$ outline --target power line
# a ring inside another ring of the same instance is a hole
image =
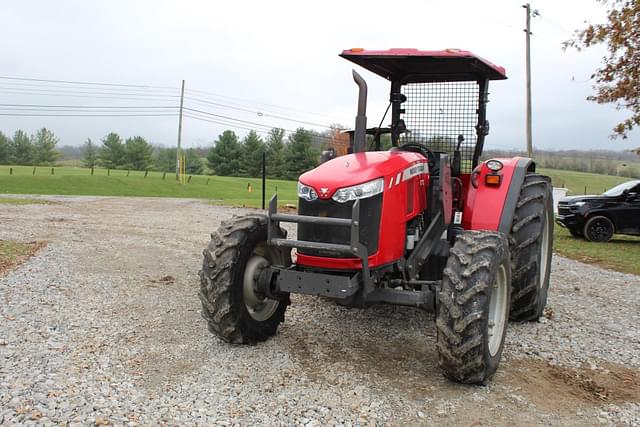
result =
[[[167,114],[162,113],[152,114],[140,114],[136,113],[124,114],[61,114],[49,114],[31,113],[27,114],[19,113],[0,113],[0,116],[30,117],[173,117],[177,116],[177,113]]]
[[[103,99],[131,100],[138,101],[142,100],[149,101],[161,101],[174,100],[178,98],[178,96],[167,96],[160,98],[158,95],[158,99],[150,99],[147,97],[123,96],[115,96],[93,95],[72,94],[50,93],[34,93],[8,90],[0,88],[0,93],[9,94],[21,95],[36,96],[51,96],[71,98],[80,98]]]
[[[214,93],[202,90],[192,89],[188,89],[187,92],[192,92],[204,94],[219,98],[224,98],[232,100],[237,100],[242,101],[245,105],[246,103],[262,105],[279,109],[285,110],[316,116],[323,116],[329,118],[336,119],[342,121],[346,119],[339,117],[325,114],[306,111],[304,110],[281,106],[273,104],[256,101],[249,100],[241,98],[227,96]],[[237,105],[242,105],[242,104],[235,102],[230,102]]]
[[[54,89],[21,88],[6,87],[0,86],[0,89],[4,90],[17,91],[32,93],[41,93],[71,94],[108,95],[113,96],[113,95],[136,96],[154,98],[152,97],[171,98],[178,98],[178,95],[161,94],[124,92],[100,91],[89,91],[86,89],[79,90],[75,88],[71,88],[62,90]]]
[[[249,125],[283,129],[286,131],[294,133],[294,130],[288,129],[282,127],[265,125],[258,123],[250,121],[238,119],[231,117],[217,114],[206,111],[189,108],[185,107],[184,109],[191,112],[194,112],[214,117],[234,121],[232,122],[237,122]],[[329,140],[333,140],[333,138],[327,137],[322,135],[314,134],[314,136],[320,138]]]
[[[70,105],[59,105],[37,104],[10,104],[0,103],[0,107],[31,107],[54,108],[74,108],[81,109],[88,108],[86,109],[101,108],[120,108],[124,109],[133,108],[149,108],[153,109],[158,108],[174,108],[172,109],[178,108],[174,105],[168,106],[108,106]]]
[[[220,103],[208,101],[196,98],[190,97],[186,97],[186,99],[196,102],[204,104],[218,106],[224,108],[240,111],[251,113],[260,116],[275,118],[277,119],[315,126],[322,127],[329,129],[333,129],[333,127],[325,124],[303,120],[298,119],[274,114],[266,113],[259,111],[245,108],[237,107]]]
[[[98,82],[88,82],[80,81],[60,80],[44,79],[32,78],[27,78],[4,76],[0,76],[0,79],[4,80],[25,81],[41,82],[56,83],[60,83],[82,85],[110,86],[123,87],[141,88],[160,89],[168,89],[179,90],[179,88],[164,86],[139,85],[129,84],[106,83]]]

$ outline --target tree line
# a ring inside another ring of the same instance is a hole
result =
[[[182,151],[184,156],[186,174],[200,174],[207,173],[215,175],[257,177],[261,176],[263,153],[266,157],[266,170],[268,177],[278,179],[296,179],[301,173],[318,165],[321,147],[325,144],[329,137],[307,129],[301,128],[287,136],[284,129],[274,128],[263,138],[254,131],[250,131],[244,138],[240,138],[234,131],[226,130],[219,135],[210,147],[190,148]],[[176,148],[167,148],[153,145],[141,136],[133,136],[125,139],[115,132],[111,132],[96,143],[89,137],[80,149],[69,150],[69,147],[62,147],[63,153],[76,152],[71,158],[81,157],[82,165],[87,168],[100,167],[111,169],[176,171]],[[31,165],[53,165],[63,154],[56,149],[59,140],[51,131],[43,128],[31,137],[21,130],[16,131],[12,139],[0,132],[0,164]]]
[[[41,128],[35,134],[29,135],[22,130],[17,130],[11,138],[0,131],[0,164],[41,165],[53,165],[60,155],[56,150],[56,146],[59,141],[52,132],[45,128]]]

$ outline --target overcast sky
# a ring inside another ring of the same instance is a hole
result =
[[[302,123],[272,117],[277,116],[318,124],[340,123],[351,126],[355,115],[357,92],[349,71],[356,66],[337,56],[341,50],[356,47],[375,49],[410,47],[431,50],[451,48],[470,50],[506,68],[509,80],[492,82],[488,116],[492,129],[486,145],[491,148],[524,148],[524,10],[521,1],[303,1],[166,1],[6,0],[2,1],[3,35],[0,39],[0,76],[169,87],[173,89],[85,86],[0,79],[0,94],[4,104],[131,107],[176,106],[180,81],[186,79],[187,107],[264,125],[294,129]],[[534,146],[549,149],[627,149],[640,145],[637,131],[626,141],[608,139],[612,126],[627,115],[610,105],[598,105],[584,100],[592,91],[589,78],[605,51],[563,52],[560,44],[587,21],[602,21],[605,9],[594,0],[537,1],[531,5],[541,13],[532,22],[532,50]],[[90,136],[95,142],[112,130],[124,136],[142,135],[155,144],[175,145],[178,117],[0,117],[0,130],[10,135],[19,127],[31,133],[42,125],[54,131],[63,144],[79,145]],[[208,145],[228,126],[184,118],[183,146]],[[369,81],[369,125],[377,125],[388,102],[388,83],[367,71],[357,70]],[[191,113],[200,117],[220,121],[220,117]],[[246,123],[233,122],[242,127],[254,127]],[[247,131],[238,127],[237,134],[244,135]]]

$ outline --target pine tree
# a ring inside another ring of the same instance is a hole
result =
[[[33,164],[33,146],[28,135],[23,130],[17,130],[15,133],[10,145],[11,149],[11,163],[19,165],[29,165]]]
[[[124,165],[125,161],[125,148],[121,138],[118,134],[111,132],[102,141],[102,146],[99,153],[100,164],[104,167],[111,169]]]
[[[243,151],[241,168],[244,173],[245,174],[250,177],[262,177],[262,156],[265,151],[265,144],[255,131],[251,130],[246,136],[243,141],[242,146]]]
[[[5,165],[10,163],[11,153],[11,141],[4,133],[0,132],[0,165]]]
[[[223,176],[239,176],[241,171],[240,158],[242,153],[242,149],[237,136],[233,131],[225,130],[214,143],[214,145],[209,151],[207,155],[207,161],[209,169],[216,175]]]
[[[285,146],[284,142],[285,130],[278,128],[272,128],[268,136],[266,144],[267,174],[270,178],[284,178],[285,169],[284,156],[284,150]]]
[[[286,167],[284,174],[285,178],[290,180],[297,179],[300,174],[317,166],[318,155],[317,151],[311,147],[311,141],[312,137],[309,131],[302,128],[298,128],[295,133],[289,136],[289,141],[284,150],[284,156]]]
[[[32,138],[33,150],[33,163],[40,165],[49,165],[54,163],[59,156],[55,149],[57,144],[59,141],[52,132],[45,128],[41,128]]]
[[[93,168],[97,166],[98,162],[98,149],[95,144],[94,145],[92,141],[89,137],[83,145],[82,150],[83,157],[82,162],[84,167]]]
[[[153,146],[146,141],[142,136],[136,136],[127,139],[125,143],[125,165],[129,168],[135,170],[146,170],[152,165]]]

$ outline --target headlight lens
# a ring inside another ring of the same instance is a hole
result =
[[[384,178],[380,178],[361,184],[337,190],[332,197],[335,202],[344,203],[350,201],[372,197],[383,192],[384,184]]]
[[[494,172],[496,172],[502,169],[503,168],[503,164],[500,161],[493,159],[486,161],[487,168]]]
[[[572,203],[568,206],[573,207],[580,207],[585,205],[587,203],[584,201],[579,201]]]
[[[312,201],[317,199],[318,197],[316,191],[311,187],[298,182],[297,188],[298,190],[298,197],[302,198],[308,201]]]

